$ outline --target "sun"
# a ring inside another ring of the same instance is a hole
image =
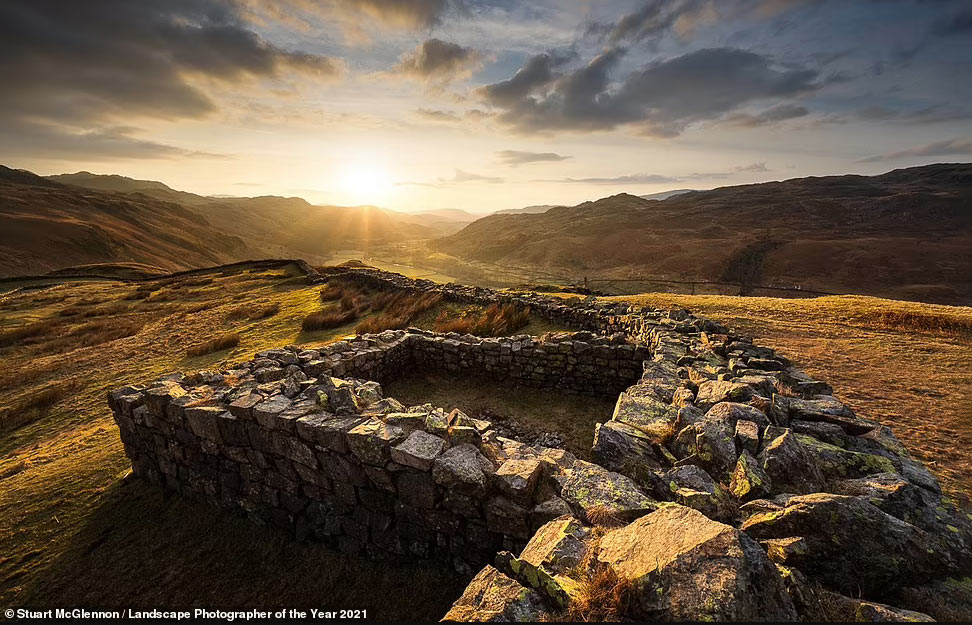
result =
[[[339,183],[346,202],[353,204],[379,204],[388,199],[393,189],[393,182],[389,171],[383,164],[365,161],[360,161],[346,164],[339,173]]]

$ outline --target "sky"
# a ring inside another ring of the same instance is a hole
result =
[[[162,181],[175,188],[208,195],[297,195],[317,204],[374,204],[406,212],[456,207],[478,213],[537,204],[574,204],[622,192],[645,194],[680,188],[700,189],[813,175],[881,173],[898,167],[972,160],[972,2],[942,0],[525,0],[85,0],[2,0],[0,10],[0,163],[45,175],[85,170]]]

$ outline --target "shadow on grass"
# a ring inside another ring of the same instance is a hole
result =
[[[319,544],[294,542],[275,529],[262,527],[238,516],[128,476],[108,490],[69,545],[51,564],[23,583],[19,604],[34,607],[215,607],[230,608],[257,607],[341,609],[367,609],[369,618],[385,621],[436,621],[444,614],[468,582],[448,565],[401,564],[349,558]]]

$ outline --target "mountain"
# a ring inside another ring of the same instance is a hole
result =
[[[461,209],[445,208],[443,209],[435,209],[413,213],[407,213],[385,210],[389,213],[396,215],[399,219],[431,228],[438,231],[439,235],[453,234],[466,225],[480,218],[482,215],[476,215]]]
[[[549,209],[558,207],[560,205],[535,205],[514,209],[505,209],[496,211],[494,214],[539,214],[548,211]]]
[[[652,277],[682,280],[709,280],[751,284],[798,285],[806,289],[859,293],[949,303],[972,303],[972,164],[939,164],[898,170],[878,176],[853,175],[801,178],[778,182],[735,186],[682,194],[657,202],[624,193],[571,207],[555,207],[541,214],[490,215],[435,243],[437,249],[466,259],[556,270],[575,279],[598,275]]]
[[[177,203],[163,201],[141,194],[124,194],[90,190],[66,185],[23,171],[0,166],[0,273],[7,275],[35,274],[63,267],[100,262],[132,261],[169,269],[210,265],[248,257],[257,252],[244,239],[221,231],[201,215]]]
[[[276,257],[303,257],[312,262],[324,262],[332,251],[342,249],[368,250],[371,246],[439,236],[443,231],[414,222],[409,215],[397,214],[371,206],[351,207],[311,205],[302,199],[271,196],[248,198],[213,198],[175,190],[162,183],[115,176],[102,176],[85,172],[44,178],[32,173],[0,166],[0,275],[35,274],[70,266],[112,262],[141,263],[169,270],[176,270],[255,258]]]
[[[678,189],[662,192],[638,196],[642,199],[649,200],[664,200],[674,196],[696,191],[692,189]]]

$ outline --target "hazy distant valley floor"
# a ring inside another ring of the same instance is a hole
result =
[[[145,285],[87,282],[0,295],[0,517],[0,604],[14,605],[158,606],[162,605],[281,606],[367,608],[375,619],[438,620],[462,590],[464,581],[450,571],[419,566],[396,567],[346,558],[321,547],[290,542],[276,532],[124,477],[129,467],[106,403],[105,391],[121,384],[152,379],[167,371],[217,368],[266,348],[296,343],[317,345],[351,333],[355,322],[325,331],[301,332],[301,320],[321,308],[320,287],[309,287],[296,271],[243,269]],[[686,307],[755,335],[760,343],[778,348],[810,373],[828,380],[860,414],[885,422],[956,493],[972,493],[972,332],[972,309],[922,305],[864,298],[788,300],[655,294],[628,298],[645,304]],[[563,399],[545,404],[543,395],[514,394],[487,409],[535,419],[547,409],[551,431],[559,430],[569,444],[582,444],[580,429],[591,434],[594,415],[610,416],[610,402]],[[391,396],[480,408],[481,390],[475,380],[446,389],[434,379],[415,377],[387,385]],[[239,346],[191,358],[187,351],[229,331],[239,334]],[[534,319],[522,332],[535,333],[559,329]],[[943,330],[921,328],[940,317],[950,321]]]

